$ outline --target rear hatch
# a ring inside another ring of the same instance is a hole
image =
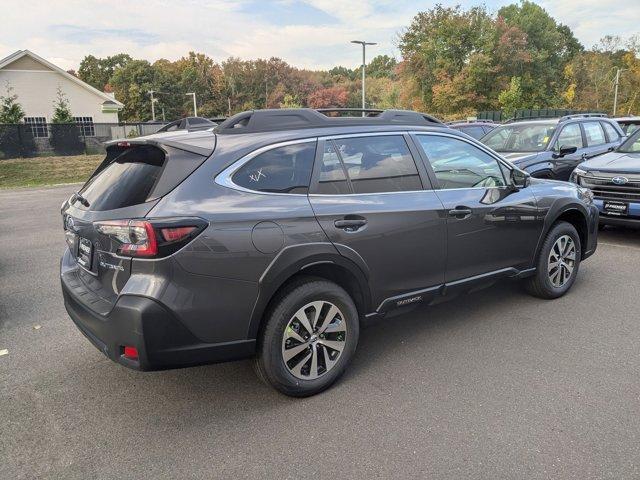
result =
[[[86,305],[103,314],[110,310],[131,273],[132,258],[123,253],[117,226],[121,224],[142,225],[141,231],[144,235],[144,223],[135,219],[143,219],[162,197],[170,192],[202,164],[215,148],[215,135],[208,133],[208,143],[201,139],[193,143],[171,142],[162,143],[146,140],[114,142],[108,145],[106,157],[83,187],[62,205],[63,226],[70,255],[68,268],[63,268],[63,274],[68,285]]]

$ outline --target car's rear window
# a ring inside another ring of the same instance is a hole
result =
[[[165,153],[157,147],[142,145],[124,151],[116,157],[89,180],[80,193],[89,203],[89,210],[100,211],[109,210],[126,207],[143,203],[147,200],[163,169],[165,161]]]

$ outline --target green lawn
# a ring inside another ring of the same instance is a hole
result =
[[[19,187],[41,186],[85,181],[103,159],[105,155],[79,155],[77,156],[57,156],[0,160],[0,189]]]

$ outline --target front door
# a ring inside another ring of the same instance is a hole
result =
[[[510,268],[525,269],[532,266],[533,256],[542,227],[542,219],[537,210],[537,204],[531,188],[514,189],[508,179],[509,167],[485,150],[462,138],[451,135],[435,134],[416,134],[414,138],[425,154],[426,166],[430,168],[438,187],[437,194],[443,204],[447,217],[447,260],[445,280],[451,282]]]
[[[579,123],[571,123],[562,127],[553,146],[554,156],[553,162],[554,166],[553,169],[554,173],[553,178],[559,180],[568,181],[571,174],[577,165],[584,161],[586,157],[586,151],[584,147],[582,132]],[[576,147],[576,152],[559,157],[560,148],[565,148],[568,147]]]
[[[388,299],[442,284],[444,280],[446,220],[442,215],[442,203],[430,186],[423,183],[428,181],[425,166],[415,162],[406,138],[402,133],[338,137],[321,141],[309,198],[317,219],[328,237],[340,253],[348,257],[360,257],[368,270],[374,307]]]

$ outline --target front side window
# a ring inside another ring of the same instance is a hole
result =
[[[316,141],[277,147],[260,154],[248,161],[233,174],[232,181],[237,185],[244,188],[261,192],[299,194],[307,194],[315,155]]]
[[[482,142],[489,147],[497,152],[533,152],[542,151],[546,149],[557,125],[554,123],[516,124],[499,126],[482,138]]]
[[[610,142],[614,142],[619,140],[620,136],[616,130],[610,123],[606,122],[601,122],[607,134],[609,141]]]
[[[422,184],[415,163],[403,136],[397,135],[382,135],[380,136],[367,136],[333,140],[334,144],[345,167],[353,189],[353,193],[377,193],[422,190]]]
[[[497,160],[482,150],[462,140],[449,137],[430,135],[418,135],[419,142],[423,149],[432,167],[442,189],[449,189],[483,187],[501,187],[506,185],[501,167]]]
[[[558,137],[558,139],[555,145],[555,150],[558,151],[562,148],[567,147],[575,147],[579,149],[583,148],[583,142],[582,135],[580,127],[578,123],[573,123],[563,127]]]
[[[45,138],[49,136],[48,129],[45,117],[24,117],[25,124],[30,125],[31,132],[34,137],[39,138]]]
[[[584,122],[583,126],[585,133],[587,144],[590,147],[604,144],[606,141],[600,122],[592,121],[590,122]]]

